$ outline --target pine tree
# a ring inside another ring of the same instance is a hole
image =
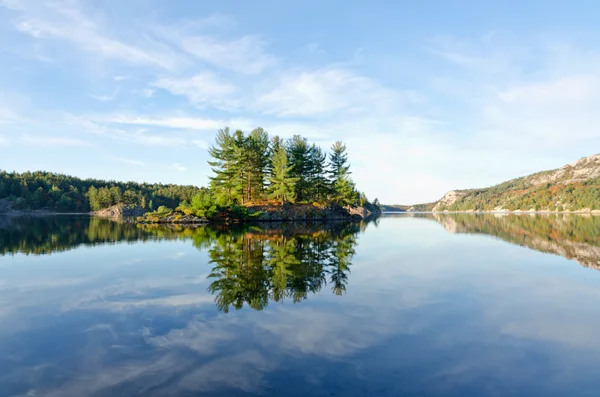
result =
[[[268,164],[269,148],[269,138],[267,132],[260,128],[256,128],[251,132],[246,141],[245,149],[246,155],[246,163],[244,167],[246,171],[246,199],[250,201],[260,198],[263,195],[265,186],[265,173]]]
[[[281,199],[282,205],[286,200],[294,203],[296,194],[295,193],[296,184],[300,178],[291,177],[290,173],[293,167],[288,164],[287,154],[284,148],[280,148],[272,154],[272,163],[273,171],[271,177],[269,178],[270,184],[269,190],[271,198]]]
[[[218,131],[216,139],[216,146],[209,147],[209,154],[216,160],[208,162],[216,176],[211,178],[210,186],[214,193],[218,203],[223,206],[230,205],[235,202],[242,199],[242,187],[240,177],[239,157],[241,154],[239,148],[236,147],[236,139],[229,133],[229,127]]]
[[[308,198],[309,182],[310,158],[310,147],[308,144],[307,139],[302,137],[299,135],[294,135],[287,143],[287,154],[291,168],[290,175],[298,180],[296,187],[297,195],[298,200],[303,201]]]
[[[311,200],[320,201],[326,199],[330,190],[329,187],[327,178],[325,174],[326,168],[327,155],[322,150],[322,149],[315,144],[310,147],[309,160],[309,165],[310,165],[308,174],[309,188],[308,195]]]
[[[348,160],[348,156],[346,152],[346,145],[340,141],[336,141],[331,147],[331,153],[330,157],[329,170],[330,180],[334,185],[340,175],[345,174],[350,175]]]
[[[335,201],[343,205],[352,205],[357,201],[354,185],[349,176],[351,173],[349,164],[347,164],[348,158],[346,151],[346,146],[341,141],[337,141],[331,146],[331,151],[329,167],[330,183],[332,187],[332,195]]]
[[[342,170],[342,173],[338,177],[334,185],[335,199],[336,202],[342,205],[354,205],[357,200],[355,188],[354,184],[350,178],[346,171]]]

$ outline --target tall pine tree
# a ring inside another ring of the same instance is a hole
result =
[[[240,179],[240,167],[239,160],[240,152],[236,144],[236,139],[229,133],[229,127],[218,131],[216,139],[216,145],[209,148],[209,154],[215,159],[209,162],[215,175],[211,179],[210,186],[214,193],[217,204],[225,206],[230,205],[242,199],[242,187]]]
[[[294,202],[296,197],[296,184],[299,178],[289,176],[293,166],[288,165],[287,154],[284,148],[280,147],[273,153],[272,160],[272,165],[273,169],[271,177],[269,179],[270,184],[269,191],[270,198],[281,199],[282,205],[285,201]]]

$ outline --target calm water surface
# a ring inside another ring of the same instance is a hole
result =
[[[385,216],[369,224],[325,228],[296,225],[270,227],[176,229],[145,227],[88,217],[0,218],[0,396],[308,396],[598,396],[600,388],[600,217],[510,215],[407,215]]]

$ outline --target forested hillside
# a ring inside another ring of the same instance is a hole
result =
[[[495,210],[522,211],[534,210],[539,211],[561,211],[600,210],[600,154],[584,158],[576,162],[555,170],[539,172],[528,176],[514,179],[488,188],[465,190],[458,190],[449,192],[434,206],[433,211],[491,211]]]
[[[0,199],[10,199],[13,209],[42,209],[60,212],[85,212],[103,209],[118,204],[133,205],[148,209],[152,209],[162,206],[176,206],[182,201],[189,200],[201,190],[195,186],[187,186],[108,181],[93,179],[82,179],[70,176],[42,171],[21,173],[0,171]]]

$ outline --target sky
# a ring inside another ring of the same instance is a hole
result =
[[[207,149],[213,142],[217,130],[226,126],[247,131],[259,126],[286,139],[297,133],[326,148],[339,139],[347,144],[353,178],[360,190],[384,203],[406,204],[435,201],[451,189],[483,187],[541,170],[557,168],[600,151],[600,5],[595,1],[373,1],[301,1],[229,1],[225,2],[140,0],[121,1],[97,0],[0,0],[0,169],[9,171],[46,170],[87,178],[206,185],[210,174]]]

